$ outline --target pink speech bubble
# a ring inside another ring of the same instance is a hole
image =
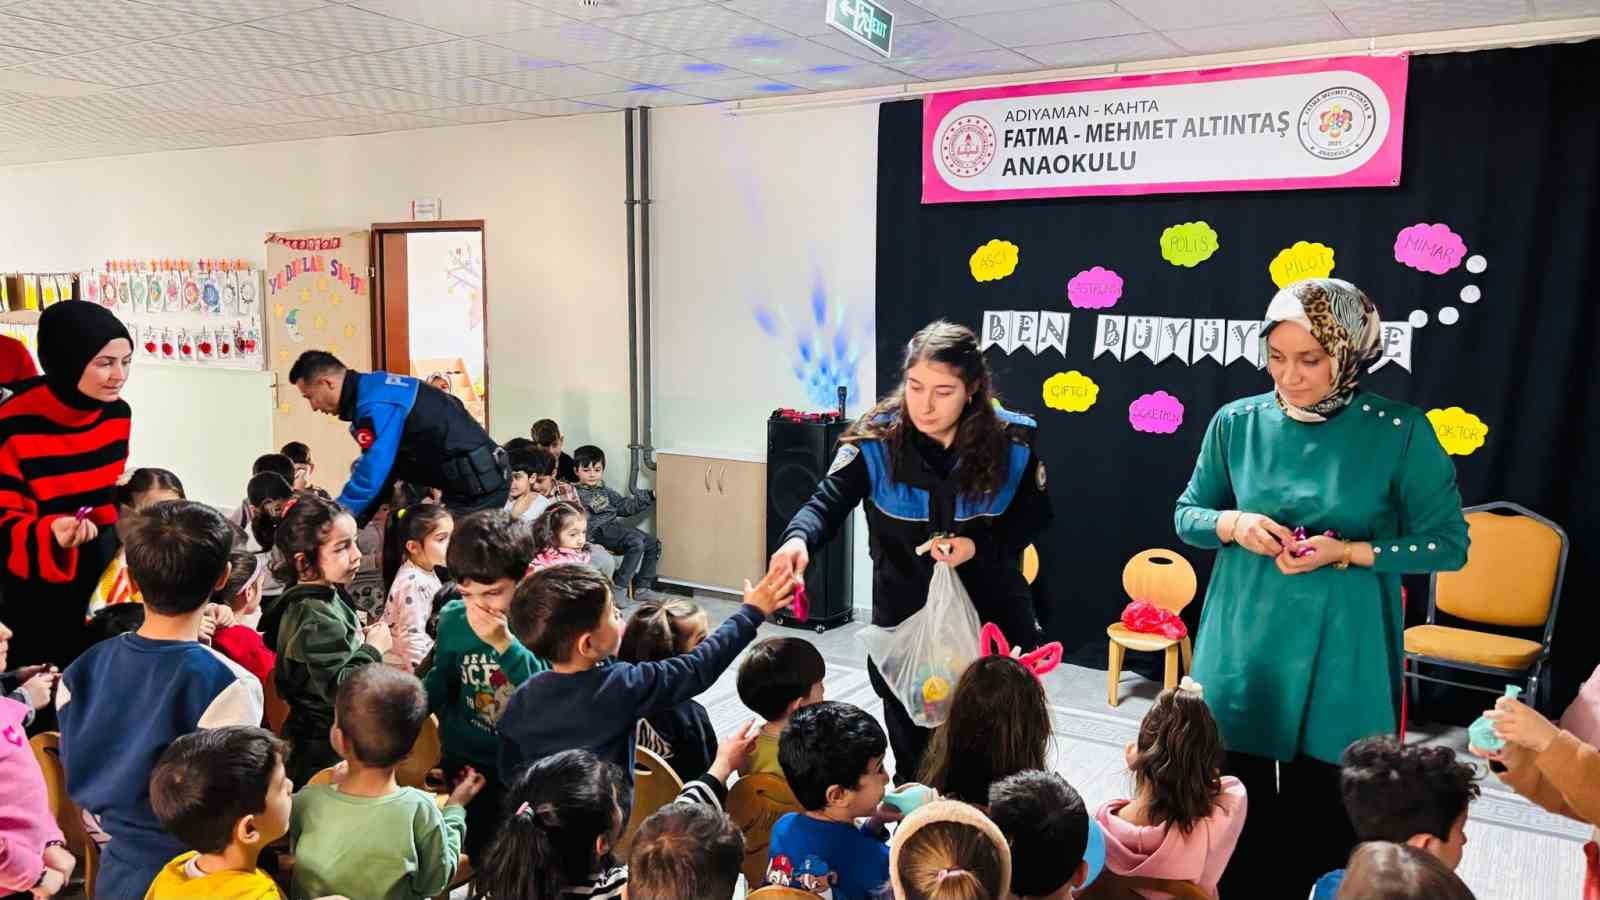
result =
[[[1166,434],[1174,434],[1182,424],[1184,413],[1184,405],[1177,399],[1163,390],[1142,395],[1129,406],[1129,421],[1134,430],[1147,433]]]
[[[1109,308],[1117,302],[1123,292],[1124,280],[1117,273],[1099,266],[1080,272],[1068,282],[1068,295],[1071,305],[1076,308],[1097,309]]]
[[[1460,265],[1467,249],[1461,237],[1444,224],[1432,224],[1420,223],[1405,228],[1398,233],[1394,246],[1394,253],[1397,261],[1412,268],[1438,275],[1444,274]]]

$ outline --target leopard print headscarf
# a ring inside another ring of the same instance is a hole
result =
[[[1345,280],[1326,278],[1297,281],[1279,291],[1269,304],[1261,334],[1261,360],[1268,359],[1267,337],[1280,322],[1293,322],[1305,328],[1332,358],[1333,385],[1327,396],[1311,406],[1299,407],[1289,403],[1279,392],[1275,394],[1278,404],[1290,418],[1307,423],[1323,422],[1350,404],[1362,373],[1380,354],[1380,316],[1375,304],[1357,287]]]

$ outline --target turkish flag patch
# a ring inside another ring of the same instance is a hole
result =
[[[371,428],[363,427],[356,430],[354,436],[359,447],[364,451],[369,450],[375,440],[375,433]]]

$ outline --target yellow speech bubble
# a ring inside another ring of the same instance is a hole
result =
[[[1299,241],[1282,250],[1269,264],[1269,273],[1275,285],[1281,289],[1296,281],[1309,278],[1326,278],[1333,272],[1335,255],[1332,248],[1320,243]]]
[[[1076,370],[1067,372],[1054,374],[1044,382],[1042,390],[1044,402],[1050,408],[1066,412],[1085,412],[1097,402],[1099,386],[1089,377]]]
[[[976,281],[983,282],[1000,280],[1013,274],[1019,261],[1019,247],[1013,243],[998,239],[993,239],[975,250],[969,260],[970,271]]]
[[[1217,232],[1204,221],[1183,223],[1165,228],[1160,239],[1162,258],[1175,265],[1192,268],[1212,256],[1220,246]]]
[[[1479,417],[1458,406],[1442,409],[1430,409],[1426,415],[1447,454],[1468,456],[1484,445],[1489,428]]]

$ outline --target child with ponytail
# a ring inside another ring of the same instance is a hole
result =
[[[923,806],[903,820],[890,842],[890,872],[894,898],[902,900],[1005,900],[1010,897],[1012,860],[1009,845],[998,827],[976,807],[955,800],[938,800]]]
[[[534,524],[533,531],[535,554],[527,569],[529,575],[553,566],[565,564],[592,565],[593,558],[588,543],[588,516],[581,504],[560,500],[550,505]]]
[[[511,812],[501,825],[500,832],[476,869],[471,896],[475,900],[555,900],[574,895],[600,900],[614,900],[623,896],[628,870],[613,858],[612,850],[627,821],[621,805],[625,786],[620,769],[585,750],[569,750],[540,759],[521,771],[511,784],[503,805]]]
[[[389,626],[394,646],[384,655],[384,662],[410,674],[434,646],[427,632],[427,624],[432,612],[432,600],[443,585],[436,571],[445,566],[454,523],[450,514],[439,503],[423,502],[395,510],[385,530],[384,566],[394,570],[385,572],[385,582],[390,586],[381,621]]]
[[[1163,691],[1142,721],[1136,741],[1126,748],[1127,765],[1134,779],[1134,798],[1107,802],[1095,813],[1106,842],[1106,868],[1117,874],[1194,882],[1212,897],[1236,845],[1246,817],[1247,799],[1244,785],[1236,778],[1219,774],[1225,752],[1220,733],[1198,684],[1186,676],[1178,688]],[[1153,900],[1167,895],[1142,892]]]
[[[660,661],[690,652],[704,640],[708,633],[708,620],[704,611],[692,601],[660,599],[641,602],[624,631],[618,653],[619,660],[635,664]],[[710,767],[717,751],[717,738],[706,709],[695,700],[690,699],[640,719],[637,726],[636,743],[660,755],[686,783],[702,776]]]

